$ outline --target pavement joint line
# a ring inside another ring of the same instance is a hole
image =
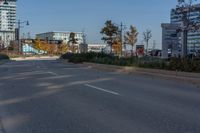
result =
[[[69,78],[75,76],[73,75],[59,75],[61,76],[57,75],[59,76],[51,77],[39,78],[39,80],[49,80],[54,79],[65,78]]]
[[[118,95],[119,97],[120,94],[116,92],[107,90],[99,87],[94,86],[89,84],[85,84],[85,86],[98,90],[108,93],[115,95]]]
[[[82,67],[78,68],[63,68],[61,69],[68,70],[75,70],[78,69],[76,70],[87,69],[91,69],[88,67]]]
[[[2,118],[1,116],[0,119],[0,133],[6,133],[6,132],[3,125]]]

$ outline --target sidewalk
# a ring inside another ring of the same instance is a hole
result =
[[[11,58],[11,60],[19,61],[28,60],[54,60],[59,59],[59,56],[40,56],[36,57],[21,57],[15,58]]]
[[[110,65],[101,64],[91,63],[85,63],[83,64],[91,67],[92,68],[107,71],[109,71],[121,73],[132,74],[136,73],[146,75],[155,76],[170,79],[172,79],[184,81],[199,85],[200,85],[200,73],[194,73],[184,72],[172,71],[164,70],[154,69],[150,69],[134,67],[126,67]]]

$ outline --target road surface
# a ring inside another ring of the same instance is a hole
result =
[[[7,63],[0,66],[0,133],[200,133],[200,90],[199,86],[188,84],[180,81],[168,80],[150,76],[146,76],[137,74],[129,75],[112,72],[106,72],[95,70],[85,66],[63,63],[56,60],[33,60],[31,61],[19,61]]]

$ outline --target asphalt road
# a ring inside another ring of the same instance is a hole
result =
[[[200,90],[199,86],[191,85],[183,82],[163,79],[151,76],[146,76],[137,74],[129,75],[110,72],[106,72],[95,70],[85,66],[70,64],[65,64],[55,60],[38,61],[20,61],[7,63],[0,66],[0,133],[200,133]]]

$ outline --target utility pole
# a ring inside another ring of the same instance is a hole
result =
[[[121,48],[121,57],[123,54],[123,46],[124,48],[125,53],[126,51],[126,46],[124,45],[123,38],[123,30],[127,29],[126,28],[126,25],[122,25],[124,24],[121,22],[120,27],[120,34]]]
[[[87,42],[86,41],[86,37],[85,30],[82,31],[83,45],[83,50],[84,48],[83,52],[86,53],[87,53],[88,49]]]
[[[18,50],[20,54],[22,50],[20,38],[20,20],[18,20],[18,28],[17,33],[18,31],[18,38],[17,36],[18,41],[18,45],[19,49]]]
[[[21,53],[22,52],[22,48],[20,36],[20,30],[22,26],[21,25],[21,24],[26,23],[27,27],[29,25],[29,21],[22,21],[18,20],[18,24],[17,33],[17,39],[18,45],[19,49],[18,47],[18,52]]]
[[[157,41],[153,40],[153,50],[155,50],[156,46],[156,42]]]
[[[184,12],[183,15],[183,20],[182,25],[183,29],[182,36],[182,57],[186,57],[188,54],[187,48],[188,40],[188,30],[189,24],[188,23],[190,22],[188,22],[190,18],[187,18],[187,13]]]

